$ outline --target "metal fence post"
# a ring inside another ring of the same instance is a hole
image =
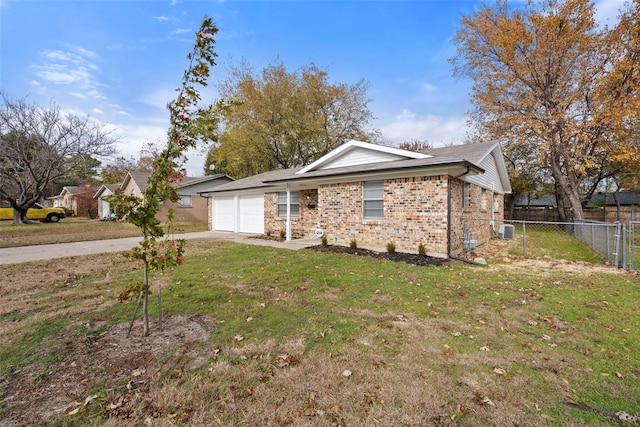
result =
[[[526,258],[527,258],[527,254],[526,237],[526,225],[525,221],[522,221],[523,239],[523,257]]]
[[[617,221],[616,228],[616,239],[615,243],[614,262],[615,267],[619,267],[618,260],[619,262],[619,251],[621,227],[621,223]]]

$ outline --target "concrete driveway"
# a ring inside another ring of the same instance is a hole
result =
[[[136,246],[140,241],[140,237],[127,238],[77,242],[7,248],[0,248],[0,264],[10,264],[33,261],[103,253],[126,251]],[[296,250],[319,244],[318,239],[314,238],[295,239],[289,242],[280,242],[256,238],[256,235],[227,232],[220,232],[207,231],[201,232],[187,233],[176,235],[176,239],[196,240],[195,239],[232,241],[245,244],[264,246],[269,246],[287,249]]]

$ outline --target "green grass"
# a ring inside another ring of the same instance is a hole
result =
[[[545,271],[478,268],[457,263],[447,267],[422,267],[350,256],[217,242],[189,244],[185,265],[154,277],[166,284],[162,292],[164,316],[182,313],[205,314],[221,321],[210,337],[209,349],[221,349],[220,357],[207,356],[216,381],[207,380],[207,369],[176,378],[170,365],[153,386],[159,390],[171,390],[180,406],[192,403],[180,394],[194,388],[210,402],[197,410],[229,425],[260,424],[249,414],[264,413],[272,419],[283,417],[280,408],[309,406],[310,390],[315,394],[314,406],[328,413],[332,405],[340,404],[345,422],[368,424],[380,418],[382,425],[399,425],[401,419],[417,420],[443,413],[443,424],[498,425],[507,422],[528,425],[617,425],[613,418],[562,403],[568,399],[609,414],[619,411],[640,414],[640,374],[637,363],[640,357],[639,318],[640,280],[633,275],[571,271]],[[4,373],[19,364],[23,369],[34,363],[51,363],[46,353],[36,360],[27,355],[43,353],[43,341],[58,349],[65,341],[62,327],[95,319],[110,319],[111,323],[127,322],[134,304],[114,304],[103,312],[88,311],[78,318],[57,320],[49,325],[38,324],[0,352],[0,368]],[[290,370],[276,368],[277,357],[295,340],[303,340],[307,347],[298,364]],[[572,242],[546,244],[543,231],[531,230],[532,242],[551,251],[575,249]],[[118,289],[92,284],[102,278],[83,278],[78,283],[78,293],[89,287],[113,298]],[[115,274],[121,286],[141,273],[124,268]],[[362,400],[366,392],[377,396],[364,412]],[[486,396],[496,403],[494,407],[481,404],[478,396]],[[347,381],[340,373],[346,366],[355,372]],[[46,299],[69,289],[53,289]],[[150,315],[157,315],[153,294]],[[249,399],[243,391],[248,388],[255,390]],[[433,398],[414,396],[433,391]],[[226,403],[232,393],[234,405]],[[505,371],[496,375],[496,367]],[[242,335],[241,343],[233,338]]]
[[[113,222],[106,222],[94,220],[83,220],[65,219],[57,223],[49,223],[15,224],[4,222],[0,226],[0,248],[4,248],[48,244],[107,239],[112,239],[130,237],[137,237],[141,235],[140,230],[132,224]],[[190,223],[178,222],[175,226],[177,233],[188,232],[207,231],[207,223]]]
[[[519,246],[511,250],[511,254],[519,256],[524,256],[525,246],[527,258],[541,259],[545,258],[552,259],[560,259],[570,261],[579,261],[591,263],[605,263],[606,261],[583,243],[571,235],[562,231],[559,227],[551,225],[527,224],[525,228],[525,232],[523,237],[523,228],[522,224],[515,224],[515,240],[519,242]]]

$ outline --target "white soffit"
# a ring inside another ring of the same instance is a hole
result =
[[[353,140],[352,140],[329,152],[324,156],[295,173],[302,174],[314,170],[328,169],[374,163],[402,160],[428,158],[434,156],[430,155],[406,150]]]

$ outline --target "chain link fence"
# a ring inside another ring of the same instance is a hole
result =
[[[572,261],[605,262],[618,267],[637,271],[640,267],[640,222],[630,222],[628,225],[595,221],[553,222],[472,218],[462,218],[463,230],[462,238],[465,255],[469,256],[476,246],[486,242],[476,240],[475,236],[486,236],[514,242],[508,250],[510,255],[541,259],[562,259]]]

